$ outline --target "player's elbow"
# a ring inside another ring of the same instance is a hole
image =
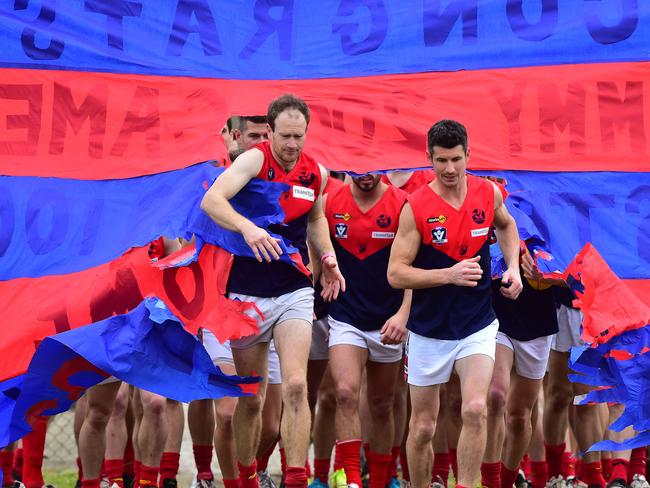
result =
[[[399,289],[403,289],[407,288],[402,278],[402,274],[400,271],[400,265],[397,263],[390,262],[387,271],[387,278],[389,283],[392,288]]]

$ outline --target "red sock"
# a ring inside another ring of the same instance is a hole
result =
[[[0,451],[0,469],[2,472],[2,486],[11,486],[14,482],[12,471],[13,465],[13,458],[14,454],[13,451]]]
[[[549,477],[557,477],[562,475],[562,463],[563,455],[565,451],[565,443],[555,445],[551,445],[545,444],[545,448],[546,460],[548,467]]]
[[[501,488],[501,462],[494,462],[492,463],[482,463],[480,468],[482,485],[488,488]]]
[[[348,484],[353,483],[360,487],[362,486],[360,468],[360,455],[361,441],[360,439],[337,442],[336,449],[340,450],[342,463],[346,474]]]
[[[257,475],[257,465],[255,460],[251,465],[243,465],[238,462],[239,474],[239,488],[259,488],[259,483]]]
[[[304,466],[296,467],[291,467],[287,466],[286,470],[285,483],[285,488],[307,488],[307,475],[306,470]]]
[[[176,479],[179,468],[180,453],[174,452],[163,452],[162,455],[160,465],[160,480],[159,484],[160,488],[162,488],[163,480],[168,479]]]
[[[78,479],[81,480],[83,479],[83,471],[80,457],[76,457],[76,462],[78,470]]]
[[[90,480],[82,479],[81,483],[81,487],[84,488],[99,488],[100,484],[100,478]]]
[[[629,477],[629,468],[630,462],[624,459],[620,458],[613,458],[612,461],[612,468],[610,476],[607,480],[612,481],[616,479],[622,479],[626,484]]]
[[[105,462],[107,460],[103,459],[102,458],[102,462],[100,470],[100,477],[102,478],[106,478],[107,476],[107,474]]]
[[[106,475],[109,480],[109,484],[111,487],[113,483],[117,484],[120,488],[124,488],[123,474],[124,472],[124,459],[106,459],[105,462]]]
[[[140,469],[140,476],[138,482],[138,487],[157,487],[158,481],[159,467],[154,467],[141,464]]]
[[[591,487],[595,485],[600,487],[605,488],[606,482],[603,476],[602,469],[602,465],[600,461],[589,463],[582,463],[582,473],[581,480]]]
[[[406,449],[401,449],[400,452],[400,463],[402,471],[402,479],[405,481],[410,481],[410,476],[408,464],[408,457],[406,451]]]
[[[633,449],[631,454],[629,466],[629,470],[628,483],[632,482],[633,478],[636,474],[645,476],[646,470],[646,448],[644,447]]]
[[[328,479],[330,464],[330,458],[324,458],[322,459],[318,458],[314,458],[314,479],[318,479],[324,483],[327,483]]]
[[[23,464],[22,481],[27,488],[40,488],[45,484],[42,475],[43,456],[44,452],[47,427],[47,418],[40,416],[35,418],[34,422],[32,426],[33,430],[23,438]]]
[[[583,463],[582,458],[577,458],[576,463],[576,477],[580,477],[578,475],[582,473],[582,468]]]
[[[512,488],[514,484],[518,474],[518,469],[511,470],[502,465],[501,468],[501,488]]]
[[[304,466],[307,477],[308,478],[310,478],[312,474],[312,472],[308,457],[307,458],[305,462],[305,466]]]
[[[343,463],[341,455],[341,451],[335,448],[334,451],[335,455],[334,460],[334,465],[333,467],[334,471],[338,471],[339,469],[343,469]]]
[[[520,463],[520,469],[524,472],[524,476],[525,476],[527,480],[531,478],[531,461],[530,457],[528,453],[526,453]]]
[[[193,445],[193,450],[195,462],[197,469],[197,480],[205,479],[210,480],[214,479],[214,477],[211,468],[213,446],[211,445]]]
[[[437,452],[439,453],[434,453],[434,457],[432,469],[432,481],[436,483],[438,475],[441,479],[446,487],[447,485],[450,469],[450,456],[448,452]]]
[[[140,476],[140,470],[142,465],[141,461],[135,460],[134,461],[134,485],[137,488],[137,480],[139,480]]]
[[[607,480],[611,480],[612,468],[612,459],[610,458],[601,458],[602,473],[603,477]]]
[[[257,459],[257,467],[258,471],[266,471],[268,467],[268,463],[277,443],[277,441],[275,441],[268,450]]]
[[[286,478],[287,461],[286,460],[286,453],[285,449],[282,447],[279,449],[281,461],[281,467],[282,479]]]
[[[456,484],[456,488],[470,488],[463,485],[457,484]]]
[[[538,488],[544,488],[549,478],[549,474],[548,467],[546,461],[531,461],[531,480],[533,487]]]
[[[124,456],[124,474],[135,476],[134,455],[134,449],[133,444],[131,439],[129,439],[126,446]]]
[[[223,479],[224,488],[239,488],[239,479],[227,479]]]
[[[391,459],[391,454],[383,454],[372,452],[368,452],[368,459],[370,460],[369,467],[369,484],[370,488],[384,488],[389,480],[389,470]]]
[[[22,447],[14,450],[13,472],[14,471],[21,479],[22,477],[23,461],[23,451]]]
[[[457,453],[457,449],[453,448],[449,448],[450,461],[455,481],[456,480],[458,480],[458,472]]]
[[[400,452],[400,446],[393,446],[391,450],[391,464],[389,469],[389,473],[390,479],[398,477],[397,466],[397,462]]]
[[[562,466],[562,472],[565,479],[568,479],[576,476],[577,460],[573,453],[569,452],[565,452],[563,455]]]

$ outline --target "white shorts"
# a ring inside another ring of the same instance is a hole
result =
[[[251,296],[234,293],[229,293],[229,298],[249,302],[254,302],[265,318],[261,320],[255,310],[250,309],[246,313],[258,320],[258,334],[230,341],[233,349],[245,349],[259,343],[271,341],[273,334],[273,327],[285,321],[294,319],[306,321],[311,326],[313,319],[314,295],[313,287],[306,287],[277,297],[267,298]]]
[[[514,354],[514,363],[515,371],[518,375],[528,379],[537,380],[542,379],[545,375],[548,362],[551,345],[554,335],[545,336],[526,341],[521,341],[514,339],[499,331],[496,337],[496,342],[512,350]]]
[[[329,347],[346,344],[347,345],[353,345],[368,350],[368,360],[373,362],[382,363],[388,363],[399,362],[402,357],[403,348],[402,344],[392,345],[387,345],[380,343],[380,330],[372,331],[363,331],[349,324],[338,321],[330,316],[328,316],[328,321],[330,329],[329,340]]]
[[[200,331],[200,338],[214,365],[223,364],[234,365],[230,343],[229,341],[224,342],[223,344],[219,342],[214,334],[210,330],[201,328]]]
[[[312,333],[312,338],[309,356],[309,360],[329,360],[328,338],[329,332],[328,318],[324,317],[313,322]]]
[[[279,357],[277,352],[275,348],[274,342],[272,339],[269,346],[268,365],[268,384],[281,384],[282,380]]]
[[[459,340],[445,340],[429,338],[410,332],[407,344],[407,383],[416,386],[430,386],[447,383],[451,376],[456,361],[472,355],[486,355],[494,360],[496,349],[496,335],[499,327],[498,320],[495,319],[491,324],[467,337]]]
[[[584,345],[584,341],[581,339],[580,332],[583,316],[581,310],[571,308],[561,304],[557,310],[558,326],[558,332],[554,337],[551,348],[555,351],[562,352],[569,352],[571,347]]]

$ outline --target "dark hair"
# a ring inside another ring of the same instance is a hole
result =
[[[465,127],[457,121],[446,119],[436,122],[429,130],[427,136],[427,148],[430,154],[433,154],[433,149],[435,145],[446,149],[451,149],[461,144],[465,153],[467,153],[467,132]]]
[[[232,131],[233,127],[233,118],[235,117],[229,117],[226,122],[226,127],[227,125],[228,132]]]
[[[310,111],[305,101],[291,94],[285,94],[271,102],[268,108],[267,116],[267,120],[272,130],[275,130],[275,120],[283,111],[290,109],[295,109],[302,113],[308,126],[310,119]]]
[[[254,115],[250,116],[238,116],[238,129],[242,132],[246,130],[246,123],[250,121],[252,123],[263,124],[267,122],[267,117],[264,115]]]

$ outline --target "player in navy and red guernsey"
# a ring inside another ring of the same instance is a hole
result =
[[[387,280],[387,268],[391,245],[395,237],[401,209],[408,194],[382,182],[379,174],[352,178],[352,183],[329,193],[325,199],[325,212],[342,274],[346,278],[347,288],[329,308],[329,326],[330,367],[335,386],[337,401],[336,419],[337,457],[342,461],[349,486],[361,486],[360,463],[361,431],[359,413],[359,397],[364,366],[366,370],[368,403],[371,419],[368,435],[370,447],[368,458],[371,488],[382,488],[386,485],[394,433],[393,406],[397,376],[402,356],[402,341],[406,334],[406,323],[410,301],[410,292],[392,289]]]
[[[428,133],[427,157],[432,163],[437,178],[410,196],[401,213],[398,232],[392,248],[388,271],[389,282],[396,288],[413,290],[411,309],[407,326],[409,330],[408,355],[408,377],[412,410],[407,448],[411,481],[414,488],[428,487],[431,480],[432,442],[438,409],[440,384],[447,383],[454,367],[460,379],[462,399],[462,428],[458,445],[458,488],[474,487],[479,479],[480,465],[486,443],[486,409],[487,393],[493,370],[498,324],[491,304],[489,238],[490,227],[494,226],[508,269],[503,273],[501,294],[515,300],[522,289],[519,267],[519,237],[516,225],[503,203],[501,192],[492,182],[465,174],[469,154],[466,129],[456,121],[444,120],[433,125]]]
[[[310,432],[310,416],[307,399],[306,372],[311,339],[314,300],[311,280],[295,267],[279,260],[281,249],[277,241],[269,235],[269,231],[281,235],[300,251],[304,264],[308,263],[307,242],[322,262],[321,281],[324,299],[336,299],[340,290],[345,290],[345,281],[339,270],[323,212],[321,194],[327,182],[327,171],[302,151],[309,121],[309,110],[305,102],[291,95],[285,95],[271,102],[267,116],[270,140],[258,145],[239,156],[206,193],[200,207],[221,227],[241,233],[257,259],[236,256],[227,286],[230,298],[254,302],[265,317],[256,336],[230,341],[237,374],[267,376],[269,342],[273,337],[280,360],[283,388],[284,411],[281,428],[281,436],[285,444],[287,463],[286,486],[304,488],[308,485],[305,467]],[[279,200],[285,215],[285,225],[263,230],[234,210],[229,201],[253,178],[286,183],[290,187]],[[238,402],[233,419],[242,488],[257,487],[255,459],[259,441],[261,422],[260,414],[266,387],[263,383],[256,397],[244,397]]]

